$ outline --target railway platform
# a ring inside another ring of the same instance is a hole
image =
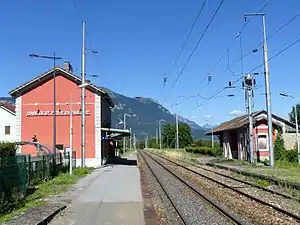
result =
[[[72,224],[80,225],[84,224],[89,225],[104,224],[102,225],[124,224],[137,225],[148,224],[150,223],[145,223],[144,212],[145,211],[139,169],[137,165],[137,157],[133,155],[128,158],[108,165],[102,168],[97,169],[85,179],[80,181],[77,185],[77,191],[70,194],[73,195],[70,206],[63,212],[51,221],[49,225],[65,225]]]

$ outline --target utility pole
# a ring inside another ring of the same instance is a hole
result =
[[[123,154],[125,154],[126,148],[126,137],[124,137],[123,140]],[[123,121],[124,131],[126,128],[126,113],[124,113],[124,117]]]
[[[176,113],[176,148],[178,151],[179,147],[179,137],[178,122],[178,116]]]
[[[86,53],[85,41],[86,25],[86,21],[82,21],[82,58],[81,77],[82,81],[81,94],[81,167],[85,167],[85,87],[84,83],[85,85],[86,65],[86,61],[85,57]]]
[[[162,149],[162,141],[161,128],[161,120],[159,120],[159,148]]]
[[[144,134],[146,135],[145,138],[145,147],[147,150],[148,146],[148,133]]]
[[[254,151],[253,132],[253,122],[252,111],[252,107],[253,101],[252,103],[253,91],[253,82],[254,80],[250,74],[247,74],[245,77],[245,83],[242,85],[245,86],[247,92],[248,108],[249,129],[249,140],[250,156],[250,163],[253,164],[254,162]],[[254,83],[255,85],[255,82]]]
[[[136,149],[136,137],[134,132],[133,137],[133,145],[135,151]]]
[[[268,57],[267,38],[266,33],[265,14],[263,13],[252,13],[248,14],[245,14],[245,17],[252,16],[262,16],[263,36],[263,49],[264,55],[263,53],[264,63],[264,68],[265,84],[266,104],[267,111],[268,131],[268,137],[269,151],[270,163],[270,167],[274,167],[274,159],[273,138],[273,133],[272,118],[271,103],[270,82],[269,72]]]
[[[211,141],[211,147],[214,148],[214,139],[213,128],[212,126],[212,130]]]
[[[158,129],[156,125],[156,145],[158,145]],[[157,124],[156,124],[157,125]]]
[[[130,139],[129,143],[130,147],[130,150],[132,150],[132,144],[131,131],[131,127],[130,130]]]
[[[69,161],[69,173],[71,176],[73,172],[72,169],[73,169],[72,160],[73,143],[73,116],[72,107],[73,109],[72,104],[73,104],[72,101],[72,94],[70,94],[70,104],[69,102],[70,106],[70,144]]]

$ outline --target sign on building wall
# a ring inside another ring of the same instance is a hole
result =
[[[47,111],[37,110],[35,111],[27,111],[26,115],[29,117],[42,116],[52,116],[54,115],[54,111]],[[71,111],[58,110],[60,111],[56,111],[56,115],[59,116],[69,116]],[[75,111],[72,111],[72,113],[74,116],[79,115],[81,115],[81,111],[79,110]],[[87,109],[85,115],[91,115],[90,111],[88,110]]]

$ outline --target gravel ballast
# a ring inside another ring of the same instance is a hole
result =
[[[141,164],[142,168],[145,173],[146,177],[148,181],[149,192],[150,192],[152,199],[153,206],[156,212],[158,219],[158,223],[161,225],[181,225],[183,224],[180,218],[175,210],[159,184],[156,179],[153,175],[144,161],[142,157],[139,156],[139,160]]]
[[[181,214],[186,224],[233,224],[231,221],[218,211],[213,208],[206,202],[188,187],[161,166],[155,162],[149,157],[144,154],[145,158],[163,186],[168,194],[173,203]]]
[[[297,221],[286,215],[275,210],[270,207],[263,205],[259,203],[220,185],[215,182],[209,180],[191,172],[181,167],[177,166],[172,163],[153,155],[154,158],[162,163],[181,177],[188,179],[192,182],[198,185],[206,194],[211,196],[219,202],[227,205],[228,209],[233,211],[248,218],[252,223],[257,224],[299,224]],[[271,194],[256,188],[244,188],[244,183],[243,185],[231,182],[231,185],[237,185],[234,187],[241,189],[250,194],[254,196],[264,198],[264,195]],[[287,207],[295,212],[297,207],[298,203],[286,199],[282,200],[281,198],[277,203],[277,196],[268,197],[270,202],[276,202],[276,203]],[[212,173],[205,171],[200,172],[214,179],[216,179],[220,182],[226,182],[221,176],[217,177]]]

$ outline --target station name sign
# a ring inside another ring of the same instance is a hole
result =
[[[52,116],[54,115],[54,111],[47,111],[37,110],[35,111],[27,111],[26,115],[29,117],[44,116]],[[60,111],[56,111],[56,116],[70,116],[71,111],[67,111],[59,110]],[[77,115],[81,115],[81,111],[79,110],[75,111],[72,111],[72,115],[76,116]],[[91,115],[90,111],[88,110],[87,109],[85,115]]]

